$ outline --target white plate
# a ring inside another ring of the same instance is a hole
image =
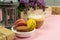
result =
[[[12,31],[16,33],[16,36],[21,37],[28,37],[33,35],[35,31],[35,29],[29,32],[17,32],[12,26],[11,30],[12,28]]]

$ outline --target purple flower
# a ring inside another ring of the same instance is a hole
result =
[[[26,6],[30,6],[34,8],[35,6],[36,8],[36,4],[38,4],[42,6],[42,9],[44,9],[46,2],[45,4],[45,0],[18,0],[19,2],[20,3],[21,3]]]
[[[19,0],[20,3],[28,3],[30,1],[28,0]]]
[[[45,0],[37,0],[37,3],[39,3],[44,6],[46,5]]]
[[[29,6],[34,7],[36,6],[37,2],[37,0],[29,0]]]

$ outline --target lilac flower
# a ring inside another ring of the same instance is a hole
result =
[[[19,0],[20,3],[28,3],[30,1],[28,0]]]
[[[41,6],[44,11],[46,9],[44,8],[46,3],[45,4],[45,0],[19,0],[19,3],[26,6],[30,6],[34,8],[37,6],[36,4],[42,5]]]
[[[44,6],[46,5],[45,0],[37,0],[37,3],[39,3]]]
[[[29,0],[29,6],[33,7],[34,9],[36,7],[37,1],[38,0]]]

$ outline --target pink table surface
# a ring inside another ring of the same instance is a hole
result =
[[[45,18],[44,24],[43,24],[41,28],[36,30],[34,34],[29,38],[23,38],[25,39],[17,38],[16,36],[16,40],[60,40],[60,15],[52,15],[50,16]]]

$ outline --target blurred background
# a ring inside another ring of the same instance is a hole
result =
[[[13,26],[13,24],[17,19],[22,18],[26,19],[28,14],[29,15],[28,13],[32,13],[32,10],[33,12],[41,14],[40,13],[43,13],[43,15],[60,15],[60,0],[44,0],[42,1],[42,0],[38,0],[38,2],[36,2],[36,0],[34,0],[35,1],[34,3],[32,3],[33,1],[32,1],[28,3],[28,0],[22,1],[21,0],[0,0],[0,25],[4,25],[6,28],[11,28]],[[36,3],[38,4],[38,6],[35,6]],[[39,3],[39,2],[41,2]],[[38,6],[40,6],[38,7]],[[31,4],[31,5],[30,5]],[[44,12],[44,13],[43,12]]]

